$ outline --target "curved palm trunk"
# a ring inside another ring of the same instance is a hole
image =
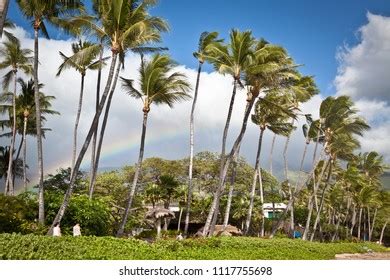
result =
[[[229,222],[230,213],[232,201],[233,196],[235,179],[237,174],[237,163],[239,155],[239,150],[237,156],[234,157],[233,162],[233,168],[230,183],[228,196],[227,203],[225,211],[224,219],[223,224],[223,229],[224,231]]]
[[[357,216],[356,209],[356,204],[354,204],[353,209],[351,221],[350,235],[352,236],[353,234],[353,230],[355,226],[356,222],[356,214]]]
[[[0,38],[2,37],[3,29],[5,20],[6,20],[9,3],[9,0],[1,0],[0,3]]]
[[[379,209],[375,208],[374,214],[371,226],[371,228],[369,228],[369,240],[367,241],[371,241],[372,239],[373,232],[375,224],[377,214],[377,210]]]
[[[109,94],[106,106],[102,124],[99,137],[99,140],[96,151],[96,155],[94,158],[94,163],[92,176],[90,186],[89,199],[92,199],[96,177],[100,159],[101,150],[104,138],[105,131],[108,119],[109,113],[110,108],[113,96],[116,86],[118,80],[119,72],[119,68],[118,68],[115,74]],[[97,125],[95,133],[96,134],[98,130],[98,125]]]
[[[275,132],[273,135],[271,146],[269,160],[269,172],[272,176],[273,172],[273,153],[276,140],[276,136],[277,136]]]
[[[194,97],[191,110],[190,119],[190,153],[189,174],[188,189],[187,200],[186,211],[184,231],[184,236],[186,236],[188,232],[188,230],[190,219],[190,214],[192,199],[193,186],[192,182],[193,170],[194,145],[194,115],[196,104],[198,93],[200,79],[202,64],[203,63],[199,62],[198,69],[196,84],[195,88]]]
[[[329,184],[331,177],[332,170],[331,157],[328,161],[329,163],[329,167],[327,179],[325,183],[324,189],[323,189],[320,202],[319,207],[316,218],[313,228],[313,232],[311,236],[310,241],[313,241],[316,231],[318,225],[320,221],[321,212],[323,207],[325,195],[326,190]]]
[[[92,143],[91,163],[89,193],[89,198],[92,199],[95,184],[96,180],[96,177],[98,166],[96,163],[100,157],[100,154],[97,153],[96,148],[98,129],[98,124],[94,133]],[[100,94],[101,77],[102,69],[101,62],[102,64],[103,54],[103,50],[102,39],[100,45],[101,48],[99,56],[99,60],[100,64],[98,71],[97,83],[96,94],[96,107],[95,112],[97,112],[99,108]]]
[[[230,101],[228,113],[223,133],[222,144],[221,157],[220,170],[220,174],[222,174],[225,162],[226,144],[227,136],[230,124],[231,117],[233,110],[234,105],[237,86],[238,80],[234,79],[233,89],[231,99]],[[206,229],[208,232],[211,224],[212,225],[213,231],[218,217],[219,205],[219,201],[222,190],[219,190],[220,186],[217,186],[215,195],[214,196],[218,195],[217,201],[213,202],[210,209],[205,225],[203,235],[207,234],[206,233]],[[225,182],[221,188],[222,188],[223,190]],[[206,227],[207,224],[207,229]]]
[[[293,193],[293,189],[289,181],[288,176],[288,168],[287,155],[288,147],[290,140],[290,134],[286,139],[285,145],[283,153],[284,163],[284,173],[285,179],[288,185],[289,197],[289,199],[295,201],[292,199]],[[294,235],[294,203],[292,203],[290,210],[290,232],[292,238]],[[294,120],[293,118],[291,123],[292,125],[294,124]]]
[[[242,126],[239,134],[235,141],[233,146],[231,150],[224,163],[223,167],[220,171],[220,175],[219,182],[218,186],[216,190],[204,228],[203,235],[204,237],[208,233],[211,237],[214,232],[216,219],[213,220],[213,223],[211,223],[214,214],[219,207],[220,194],[222,193],[224,187],[229,166],[232,160],[237,153],[241,144],[244,135],[246,131],[249,116],[255,102],[255,98],[251,98],[249,102],[248,100],[246,106]]]
[[[382,244],[382,242],[385,230],[388,223],[388,221],[386,221],[383,226],[381,232],[379,240],[379,243]]]
[[[123,235],[125,227],[132,204],[135,194],[137,187],[138,180],[141,169],[143,158],[144,152],[144,148],[146,132],[147,124],[148,113],[146,110],[143,115],[143,123],[142,128],[141,141],[138,160],[135,173],[130,191],[130,192],[124,216],[117,233],[117,237],[119,237]]]
[[[105,104],[107,97],[109,93],[110,87],[113,80],[115,66],[117,61],[117,53],[113,52],[113,54],[110,68],[107,81],[104,92],[99,104],[99,109],[96,113],[94,117],[91,125],[83,145],[77,158],[74,169],[71,176],[69,186],[65,194],[63,202],[48,232],[48,235],[51,235],[54,224],[59,223],[61,220],[69,203],[75,184],[76,179],[76,175],[78,172],[82,161],[88,148],[95,130],[98,125],[98,121]],[[121,65],[119,62],[116,68],[116,72],[119,73]],[[115,76],[117,77],[117,73]]]
[[[45,221],[44,210],[44,197],[43,174],[43,153],[42,140],[41,117],[40,100],[39,91],[38,68],[39,47],[38,38],[39,25],[35,23],[34,30],[34,68],[33,72],[34,88],[34,94],[36,117],[37,141],[38,165],[38,176],[39,180],[38,191],[38,205],[39,209],[38,214],[38,219],[39,223],[43,225]]]
[[[256,185],[258,176],[258,172],[260,159],[261,152],[262,142],[264,131],[264,129],[260,129],[259,139],[258,142],[258,146],[254,170],[252,186],[250,196],[250,201],[246,219],[245,226],[245,230],[244,234],[247,235],[249,231],[252,215]]]
[[[309,199],[309,210],[307,218],[304,232],[302,238],[304,240],[306,240],[308,235],[310,231],[310,226],[311,218],[314,206],[315,205],[318,213],[318,209],[315,199],[316,201],[316,196],[319,186],[321,182],[326,169],[327,169],[331,161],[327,161],[327,164],[322,167],[320,175],[316,183],[315,178],[315,173],[313,173],[313,191]]]
[[[73,138],[73,142],[72,161],[72,171],[73,173],[76,158],[77,146],[77,139],[78,127],[81,113],[82,107],[83,98],[84,84],[85,75],[83,73],[81,76],[81,82],[79,100],[78,107],[76,117],[74,128]]]
[[[26,168],[26,164],[27,146],[27,137],[26,139],[27,122],[28,118],[26,117],[24,117],[23,135],[23,182],[25,191],[27,191],[27,183]]]
[[[360,241],[361,237],[361,229],[362,213],[363,209],[364,208],[360,207],[359,212],[358,227],[358,232],[357,237]]]
[[[15,144],[16,136],[16,97],[17,83],[16,85],[17,79],[17,70],[15,69],[13,70],[14,74],[14,91],[12,97],[12,103],[13,117],[11,144],[10,143],[9,158],[7,175],[5,187],[6,194],[10,195],[14,195],[14,186],[13,181],[14,183],[13,174],[13,152]]]

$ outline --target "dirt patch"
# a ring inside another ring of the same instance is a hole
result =
[[[374,253],[370,253],[358,254],[360,253],[352,254],[336,254],[335,259],[338,260],[390,260],[390,252],[375,253],[373,252]]]

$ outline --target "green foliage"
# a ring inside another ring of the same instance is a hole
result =
[[[99,236],[108,235],[110,232],[110,228],[112,223],[112,219],[110,213],[110,209],[108,206],[108,201],[101,198],[96,198],[90,201],[87,195],[74,195],[71,200],[68,208],[63,219],[62,218],[61,225],[62,233],[66,234],[70,234],[73,226],[77,223],[80,224],[83,235],[95,235]],[[52,222],[63,200],[63,195],[56,193],[47,193],[45,195],[46,207],[46,217],[48,222]]]
[[[182,241],[168,240],[161,240],[152,244],[136,239],[119,239],[111,237],[56,237],[10,234],[1,234],[0,239],[0,259],[45,259],[49,260],[84,259],[127,259],[131,260],[152,259],[209,259],[282,259],[333,259],[336,253],[363,253],[370,249],[374,251],[385,251],[384,247],[371,243],[331,243],[327,244],[314,242],[307,242],[300,240],[292,240],[283,238],[271,240],[245,237],[231,238],[187,239]]]
[[[36,228],[36,224],[34,223],[34,219],[36,216],[38,207],[36,201],[31,197],[29,193],[25,193],[17,196],[6,196],[0,193],[0,234],[5,232],[10,233],[14,232],[29,233],[33,232]]]

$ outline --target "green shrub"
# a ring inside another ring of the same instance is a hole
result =
[[[333,259],[336,253],[364,253],[370,249],[374,251],[385,251],[384,247],[371,243],[321,243],[287,239],[266,239],[243,237],[232,237],[189,239],[178,241],[170,239],[158,241],[150,244],[136,239],[122,239],[111,237],[100,237],[88,236],[74,237],[70,236],[54,237],[32,235],[8,234],[0,234],[0,259],[45,259],[49,260],[58,259],[126,259],[130,260],[151,259],[243,259],[261,259]]]

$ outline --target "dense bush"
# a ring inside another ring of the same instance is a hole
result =
[[[333,259],[336,253],[363,253],[370,249],[377,251],[385,251],[384,247],[371,243],[313,243],[300,240],[282,239],[264,239],[239,237],[231,238],[188,239],[183,241],[167,240],[161,240],[152,244],[136,239],[121,239],[110,237],[95,237],[91,236],[73,237],[53,237],[30,235],[8,234],[0,234],[0,259]]]
[[[9,232],[7,233],[17,232],[28,233],[33,232],[36,227],[34,220],[36,218],[38,206],[35,200],[30,193],[24,193],[17,196],[5,196],[2,194],[0,194],[0,233]]]
[[[80,224],[83,235],[94,235],[101,236],[110,234],[112,219],[110,213],[109,203],[102,198],[95,198],[91,201],[87,195],[74,195],[71,200],[64,217],[61,222],[61,229],[63,234],[70,234],[73,226],[77,223]],[[46,218],[49,223],[52,222],[63,200],[63,196],[61,193],[53,192],[49,192],[45,194],[46,212]]]

